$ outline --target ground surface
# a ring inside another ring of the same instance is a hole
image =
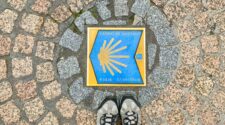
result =
[[[100,0],[96,1],[88,0],[0,0],[0,125],[8,124],[25,125],[33,124],[44,125],[95,125],[96,109],[103,99],[107,96],[112,95],[117,96],[118,100],[125,94],[132,94],[139,100],[142,105],[142,125],[157,125],[161,124],[180,125],[184,124],[189,125],[225,125],[225,0],[203,0],[201,1],[191,0]],[[86,27],[89,26],[145,26],[147,29],[147,76],[147,87],[141,88],[91,88],[85,86],[86,75]]]

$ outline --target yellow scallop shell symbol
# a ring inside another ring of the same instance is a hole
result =
[[[106,40],[104,40],[104,42],[101,48],[100,47],[100,51],[98,55],[98,59],[100,62],[100,64],[105,74],[107,69],[113,77],[114,75],[113,69],[114,70],[119,73],[123,73],[122,72],[117,66],[117,65],[121,66],[125,68],[127,67],[127,65],[118,61],[114,60],[120,58],[129,58],[129,56],[127,55],[119,55],[115,54],[117,53],[126,49],[127,49],[127,46],[124,46],[120,48],[115,48],[122,42],[121,40],[117,41],[114,45],[113,43],[114,39],[113,37],[107,45],[106,44]]]

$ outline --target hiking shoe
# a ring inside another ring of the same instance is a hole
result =
[[[141,125],[141,115],[140,106],[138,102],[131,96],[124,96],[122,99],[121,103],[120,112],[121,117],[123,125]]]
[[[99,108],[97,112],[97,125],[116,125],[117,119],[119,115],[118,107],[116,101],[112,99],[106,98],[102,103]]]

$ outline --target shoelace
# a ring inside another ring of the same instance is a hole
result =
[[[138,114],[137,113],[132,111],[127,111],[129,112],[126,112],[125,116],[126,114],[126,116],[123,121],[124,123],[124,125],[137,125],[138,123]]]
[[[115,122],[117,118],[117,116],[110,114],[105,114],[101,117],[100,121],[101,120],[100,124],[103,125],[115,125]]]

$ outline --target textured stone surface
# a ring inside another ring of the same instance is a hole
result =
[[[37,45],[36,54],[35,54],[36,56],[46,60],[53,60],[54,54],[54,52],[55,44],[47,41],[38,41]]]
[[[54,81],[48,84],[43,87],[42,91],[44,98],[48,100],[53,99],[59,96],[60,94],[61,96],[61,84],[56,81]]]
[[[11,39],[10,38],[6,36],[0,35],[0,56],[4,56],[9,54],[11,45]]]
[[[153,100],[150,105],[148,105],[142,108],[142,112],[143,110],[145,117],[146,115],[152,118],[159,118],[163,116],[164,114],[165,116],[166,110],[164,104],[165,103],[161,100]]]
[[[63,36],[62,36],[60,41],[59,44],[60,45],[73,51],[76,52],[79,50],[83,40],[83,37],[73,32],[72,30],[68,29],[64,32]]]
[[[158,47],[154,44],[149,44],[148,47],[148,68],[151,69],[152,69],[153,64],[154,66],[156,54],[157,48]]]
[[[47,62],[37,65],[37,70],[36,75],[37,81],[42,82],[50,81],[54,80],[54,71],[53,66],[51,62]]]
[[[96,4],[97,10],[100,16],[103,20],[109,19],[111,16],[111,12],[107,7],[107,5],[110,3],[107,1],[96,1]]]
[[[97,18],[96,20],[95,18],[90,11],[87,11],[83,13],[77,18],[76,18],[74,22],[78,29],[82,32],[86,31],[85,30],[85,25],[94,25],[98,24]]]
[[[219,37],[221,49],[225,49],[225,33],[223,33],[219,35]]]
[[[178,37],[179,38],[181,42],[189,42],[193,39],[199,35],[199,33],[195,26],[194,26],[193,22],[192,22],[188,20],[184,20],[184,21],[179,22],[177,27]]]
[[[76,120],[77,124],[78,125],[96,125],[96,117],[97,117],[95,113],[92,112],[85,109],[79,109],[81,110],[77,110]]]
[[[220,69],[221,71],[225,71],[225,52],[224,54],[220,56]]]
[[[59,112],[60,112],[63,117],[67,118],[71,118],[73,116],[74,112],[77,107],[77,106],[70,101],[70,100],[65,97],[63,97],[56,103],[56,107]]]
[[[95,90],[94,97],[92,107],[93,109],[97,109],[105,98],[109,96],[113,96],[114,94],[110,92],[106,91],[101,91],[97,90],[96,92]]]
[[[69,5],[72,12],[79,12],[90,3],[95,0],[88,0],[82,1],[84,0],[67,0],[67,4]]]
[[[48,13],[48,9],[51,5],[51,1],[49,0],[36,0],[34,4],[32,6],[32,10],[37,11],[35,12],[47,14]]]
[[[70,57],[64,60],[59,61],[57,64],[58,70],[60,77],[60,78],[65,79],[70,77],[76,74],[80,73],[80,69],[78,61],[76,57]]]
[[[224,88],[225,86],[225,71],[221,71],[219,75],[219,85],[223,86]]]
[[[164,71],[160,69],[154,69],[151,75],[152,78],[155,83],[159,84],[159,86],[164,86],[169,83],[172,77],[172,72],[170,71]]]
[[[225,25],[224,27],[225,22],[224,24],[225,15],[223,11],[222,13],[220,13],[216,14],[213,18],[213,22],[217,24],[215,28],[215,31],[218,32],[224,32],[225,30]]]
[[[180,19],[185,17],[187,14],[184,9],[183,9],[181,5],[177,4],[176,4],[175,0],[174,2],[169,2],[166,4],[165,5],[163,9],[164,13],[167,15],[168,19],[174,22],[175,22]],[[153,0],[156,1],[162,1],[160,2],[165,1],[169,1],[167,0]]]
[[[45,108],[42,100],[38,97],[30,101],[25,102],[24,107],[25,112],[30,122],[34,122],[35,121],[39,118],[40,118],[41,114],[42,116],[45,110]]]
[[[203,36],[201,39],[201,43],[202,49],[203,49],[205,53],[214,53],[219,51],[219,42],[217,38],[217,36]]]
[[[212,26],[213,28],[213,21],[212,21],[210,16],[209,13],[205,12],[198,12],[200,13],[195,13],[194,18],[194,24],[201,34],[203,34],[210,33],[211,29]]]
[[[128,16],[129,13],[128,0],[114,0],[114,6],[115,16],[118,16],[116,17],[121,16]]]
[[[45,21],[43,27],[43,29],[42,34],[46,37],[50,37],[51,38],[56,36],[59,32],[59,28],[58,24],[53,21],[54,20],[48,19],[46,20]]]
[[[57,7],[51,15],[51,17],[55,19],[57,21],[61,23],[68,19],[72,14],[66,6],[62,5],[61,5]]]
[[[151,99],[152,101],[158,92],[156,89],[149,87],[147,88],[143,88],[139,90],[138,100],[141,104],[143,106],[149,103]]]
[[[24,121],[26,120],[21,120],[15,125],[29,125],[28,122]]]
[[[135,15],[134,18],[133,24],[131,25],[143,26],[144,25],[143,20],[143,18],[139,16]]]
[[[12,72],[14,77],[17,78],[26,76],[31,75],[33,71],[33,67],[32,67],[33,65],[31,57],[26,57],[24,58],[13,58],[12,61]]]
[[[165,16],[157,7],[153,6],[149,9],[148,13],[149,12],[148,16],[147,17],[147,24],[150,25],[150,29],[154,32],[158,43],[162,46],[170,45],[174,45],[178,43],[178,42],[175,35],[174,36],[174,32],[173,29],[169,26],[169,22],[167,20]]]
[[[225,4],[225,1],[221,0],[211,0],[207,1],[204,5],[205,8],[206,6],[206,8],[214,10],[223,8]]]
[[[180,84],[182,87],[190,87],[192,85],[194,80],[195,80],[195,76],[194,69],[193,67],[183,66],[182,66],[178,68],[176,74],[175,79],[176,83]]]
[[[195,64],[199,62],[200,55],[200,51],[199,47],[198,47],[194,45],[185,44],[181,46],[181,60],[183,64],[186,64],[191,65]]]
[[[17,96],[23,100],[27,100],[32,98],[36,96],[37,94],[36,90],[37,88],[36,82],[33,80],[31,81],[22,81],[18,82],[15,86],[17,92]]]
[[[37,124],[40,125],[59,125],[59,123],[57,117],[51,112],[50,112]]]
[[[14,26],[14,22],[17,18],[18,14],[11,10],[7,9],[5,10],[1,13],[0,14],[0,30],[4,31],[2,32],[11,33],[12,31]]]
[[[159,29],[163,27],[168,27],[169,25],[169,24],[168,20],[167,20],[165,15],[155,6],[154,6],[150,7],[150,8],[147,14],[148,14],[147,17],[147,22],[146,22],[149,26],[150,24],[150,26],[153,31],[157,31],[157,29]]]
[[[199,92],[201,92],[199,93],[205,96],[208,96],[212,90],[214,86],[214,83],[211,78],[203,76],[202,77],[198,77],[195,83],[195,89]]]
[[[157,6],[161,6],[166,4],[169,0],[152,0],[152,2],[154,2]]]
[[[160,53],[159,57],[160,67],[164,69],[176,69],[178,60],[179,52],[179,48],[175,47],[176,48],[160,48]]]
[[[167,104],[171,106],[175,106],[176,104],[181,98],[184,94],[184,91],[178,87],[174,84],[169,84],[171,85],[166,86],[163,91],[164,92],[160,92],[162,93],[160,96],[161,99]]]
[[[8,99],[12,96],[13,92],[12,93],[12,88],[11,84],[7,81],[2,81],[4,82],[0,82],[0,102],[6,101]]]
[[[10,101],[2,105],[0,105],[0,116],[2,119],[6,124],[10,124],[17,123],[19,121],[20,117],[20,112],[19,108],[15,105],[13,101]]]
[[[203,108],[201,112],[200,113],[200,117],[199,115],[200,118],[199,119],[200,123],[210,125],[214,125],[218,124],[219,120],[220,115],[219,117],[218,113],[219,112],[217,112],[210,107],[208,106],[204,108]]]
[[[23,9],[25,6],[27,2],[27,0],[7,0],[7,1],[10,5],[11,6],[15,9],[19,11],[23,10]]]
[[[180,109],[175,109],[170,112],[169,113],[167,117],[167,120],[169,124],[174,125],[179,125],[184,124],[185,118],[184,119],[184,114],[182,113]]]
[[[5,79],[7,76],[7,68],[6,61],[2,59],[0,59],[0,80]]]
[[[141,17],[145,17],[150,7],[150,1],[148,0],[135,0],[134,4],[132,5],[131,12],[132,12]]]
[[[40,30],[41,26],[43,22],[43,17],[32,14],[30,14],[24,13],[22,17],[22,19],[20,23],[20,27],[25,30],[25,31],[30,33],[37,34]]]
[[[203,71],[204,71],[209,74],[213,76],[218,76],[219,74],[220,65],[220,61],[219,57],[215,56],[206,56],[203,61],[202,66]]]
[[[223,112],[225,112],[225,106],[224,108],[225,102],[225,92],[220,90],[218,91],[213,93],[212,100],[213,105]]]
[[[34,44],[34,37],[33,37],[29,35],[26,35],[20,34],[16,36],[14,45],[13,50],[13,52],[17,53],[21,53],[28,54],[32,53],[33,48]]]
[[[196,115],[196,114],[198,110],[199,107],[200,109],[200,104],[198,100],[194,95],[190,94],[185,94],[183,98],[182,99],[181,104],[182,108],[188,112],[190,116],[192,116]]]
[[[108,20],[110,21],[105,21],[104,20],[103,25],[116,25],[114,26],[121,25],[126,25],[128,23],[124,20]]]
[[[75,103],[79,103],[87,97],[89,96],[89,94],[93,92],[93,89],[92,88],[88,88],[84,87],[83,78],[79,77],[79,78],[75,80],[72,84],[69,89],[69,93],[72,98],[73,99]]]
[[[157,41],[159,45],[164,46],[169,45],[173,45],[178,44],[178,42],[175,35],[174,34],[175,31],[170,27],[164,27],[159,29],[158,29],[154,31],[155,30],[153,30],[156,36]]]

